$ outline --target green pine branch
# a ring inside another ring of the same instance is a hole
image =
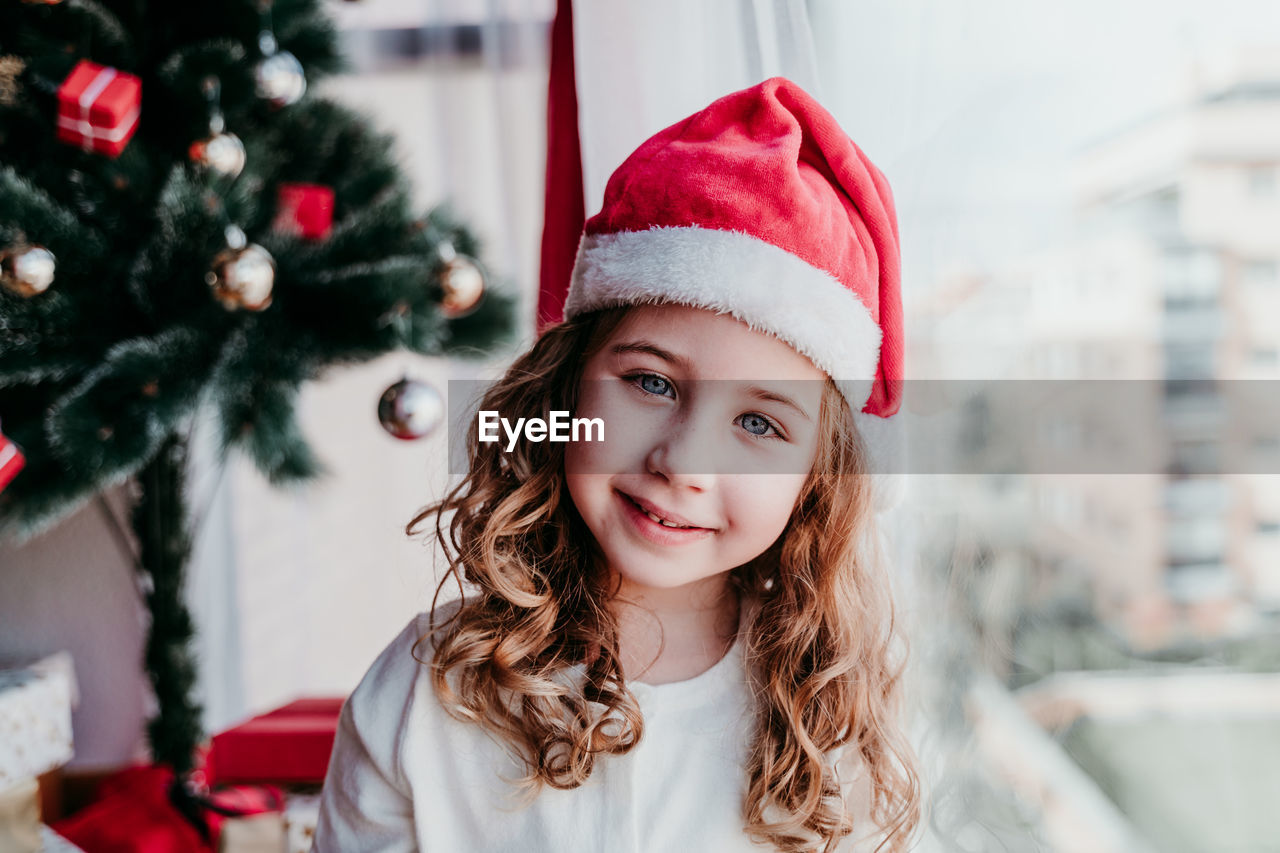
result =
[[[444,258],[453,251],[478,258],[482,248],[446,206],[424,214],[413,210],[408,184],[395,159],[393,141],[357,112],[315,96],[314,82],[343,68],[333,26],[316,0],[275,0],[269,19],[280,49],[292,52],[305,68],[309,93],[296,104],[275,107],[258,96],[254,85],[263,17],[257,0],[226,0],[197,4],[141,0],[66,0],[55,5],[0,2],[0,73],[21,69],[0,85],[0,254],[42,245],[57,258],[52,287],[31,296],[0,286],[0,429],[23,449],[28,464],[0,495],[0,534],[23,538],[48,528],[105,489],[133,477],[139,497],[131,521],[151,622],[144,661],[160,707],[148,731],[154,757],[185,775],[200,735],[192,622],[182,595],[192,524],[184,492],[187,430],[203,406],[213,411],[223,453],[239,450],[274,484],[302,483],[325,471],[297,423],[296,402],[301,386],[334,365],[364,361],[403,346],[425,354],[479,355],[514,336],[514,297],[493,280],[476,312],[450,320],[440,314]],[[137,132],[117,158],[57,140],[57,88],[82,58],[140,78],[143,106]],[[262,311],[229,310],[215,298],[209,279],[239,233],[268,252],[276,264],[271,303]],[[277,196],[282,183],[319,183],[334,190],[334,222],[328,238],[310,241],[278,227]],[[247,166],[235,177],[213,173],[188,158],[191,144],[210,136],[214,88],[225,131],[241,138]]]

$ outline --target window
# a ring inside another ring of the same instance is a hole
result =
[[[1267,368],[1274,368],[1280,364],[1280,350],[1274,347],[1255,347],[1250,350],[1249,357],[1250,362],[1254,367]]]
[[[1169,343],[1164,346],[1165,366],[1165,376],[1174,379],[1200,379],[1213,377],[1215,370],[1215,345],[1207,342],[1195,342],[1193,343]]]
[[[1254,198],[1263,199],[1275,198],[1277,194],[1277,170],[1275,165],[1252,165],[1246,169],[1246,179],[1249,195]]]
[[[1191,603],[1205,599],[1229,597],[1235,589],[1234,579],[1226,565],[1219,562],[1213,563],[1189,564],[1170,568],[1165,578],[1166,589],[1174,600],[1183,603]]]
[[[1280,266],[1275,259],[1254,259],[1245,261],[1243,269],[1243,280],[1246,285],[1263,287],[1275,285],[1280,282]]]
[[[1220,562],[1226,545],[1226,536],[1225,527],[1221,519],[1210,516],[1199,516],[1183,518],[1169,524],[1166,529],[1166,543],[1169,565],[1176,566],[1201,563]]]
[[[1220,270],[1219,259],[1213,251],[1202,249],[1185,249],[1166,253],[1162,265],[1162,278],[1166,300],[1178,300],[1190,302],[1216,301],[1220,288]]]

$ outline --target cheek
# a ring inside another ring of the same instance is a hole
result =
[[[800,493],[806,479],[806,475],[773,474],[756,476],[742,475],[726,490],[726,500],[734,525],[752,540],[753,546],[762,541],[761,550],[771,544],[783,530],[791,516]]]
[[[613,499],[611,481],[609,477],[590,474],[570,474],[566,471],[565,481],[569,499],[576,511],[593,535],[598,538],[604,535],[609,524],[609,511]]]
[[[624,383],[613,381],[592,381],[583,383],[578,406],[572,416],[579,418],[598,418],[603,424],[603,440],[570,442],[565,447],[566,475],[593,474],[603,475],[635,472],[642,469],[644,458],[664,432],[666,423],[661,408],[638,405]]]
[[[579,474],[572,473],[573,469],[570,462],[570,456],[566,453],[565,466],[565,477],[566,487],[572,502],[580,515],[585,519],[591,519],[589,499],[590,485],[590,478]]]

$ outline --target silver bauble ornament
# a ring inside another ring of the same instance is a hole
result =
[[[228,310],[262,311],[271,304],[275,270],[274,260],[264,248],[256,244],[238,246],[233,246],[222,252],[215,258],[212,268],[206,275],[206,279],[220,303]]]
[[[231,133],[218,132],[204,139],[196,141],[190,146],[188,154],[192,162],[228,178],[235,178],[240,174],[246,163],[246,153],[244,145],[236,135]]]
[[[383,428],[393,437],[404,440],[414,440],[427,436],[437,428],[444,418],[445,404],[441,395],[433,386],[417,380],[405,378],[387,388],[378,402],[378,418]]]
[[[465,255],[456,254],[445,262],[439,278],[443,294],[440,304],[440,313],[447,319],[456,319],[471,314],[478,308],[485,291],[485,277],[482,269],[476,260]]]
[[[255,70],[256,93],[276,107],[288,106],[300,100],[306,91],[306,78],[302,65],[292,53],[282,50],[267,56],[259,62]]]
[[[56,260],[53,254],[43,247],[36,245],[25,245],[0,251],[0,284],[11,291],[25,297],[35,296],[47,290],[54,280],[56,268]]]

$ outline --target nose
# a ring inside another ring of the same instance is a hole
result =
[[[696,491],[705,491],[711,487],[715,478],[714,466],[715,458],[713,429],[710,424],[700,424],[694,417],[685,416],[671,421],[664,433],[656,437],[645,459],[646,470],[665,479],[674,487],[686,488]]]

